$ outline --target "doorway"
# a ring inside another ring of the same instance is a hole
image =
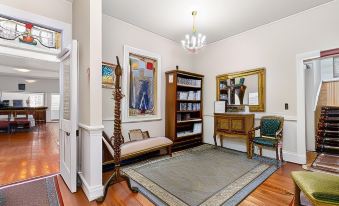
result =
[[[60,159],[59,144],[59,108],[60,102],[59,71],[60,63],[20,57],[0,55],[0,139],[0,186],[11,184],[44,176],[56,174],[60,172],[59,159]]]
[[[305,126],[306,142],[307,164],[304,168],[314,171],[322,170],[323,171],[337,173],[339,172],[339,164],[337,163],[339,159],[339,76],[339,55],[337,54],[326,56],[322,56],[317,58],[306,60],[304,62],[305,95]]]

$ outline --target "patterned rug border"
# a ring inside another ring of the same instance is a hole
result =
[[[245,174],[210,197],[199,205],[203,206],[228,205],[236,205],[249,194],[259,185],[281,166],[277,161],[266,157],[255,156],[252,158],[262,163],[254,168],[252,171]],[[171,157],[157,157],[131,165],[123,167],[123,172],[132,178],[132,183],[138,187],[141,193],[142,193],[152,201],[155,205],[165,205],[186,206],[188,205],[174,195],[170,193],[163,188],[137,172],[133,170],[140,167],[149,165],[150,166],[154,163],[171,159]],[[215,145],[205,144],[200,146],[181,151],[174,153],[172,158],[181,156],[191,152],[202,151],[215,148]],[[225,148],[218,147],[216,149],[239,154],[243,154],[245,153]]]
[[[49,176],[45,176],[28,180],[19,182],[20,183],[15,183],[4,186],[0,188],[0,205],[1,205],[5,204],[6,200],[5,196],[2,194],[3,190],[6,190],[10,188],[19,187],[22,185],[38,182],[39,181],[44,182],[46,191],[47,198],[49,205],[50,206],[64,206],[63,201],[60,190],[57,178],[57,175],[47,175]]]

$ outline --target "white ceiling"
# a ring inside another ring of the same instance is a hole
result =
[[[157,34],[180,43],[184,35],[191,32],[192,24],[192,19],[191,12],[196,9],[198,13],[196,20],[198,32],[204,33],[207,37],[207,42],[211,43],[240,33],[251,29],[283,18],[328,2],[333,0],[165,0],[103,0],[103,13],[119,19]]]
[[[9,76],[24,77],[30,79],[58,79],[59,77],[59,63],[53,62],[44,61],[31,58],[25,58],[12,56],[0,55],[0,76]],[[21,72],[14,69],[26,69],[31,70],[28,72]]]

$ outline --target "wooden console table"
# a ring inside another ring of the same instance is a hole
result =
[[[214,140],[216,147],[217,145],[217,140],[216,138],[218,134],[220,138],[221,146],[223,146],[223,138],[225,137],[242,138],[246,139],[247,156],[249,157],[249,151],[250,153],[249,146],[249,132],[254,126],[254,114],[240,113],[232,113],[228,112],[230,113],[222,113],[214,114]]]
[[[36,123],[46,123],[46,112],[48,108],[49,107],[7,107],[5,108],[0,108],[0,115],[10,115],[15,117],[17,115],[26,115],[26,118],[28,118],[28,115],[33,115],[33,117]]]

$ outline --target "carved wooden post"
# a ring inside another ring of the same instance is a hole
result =
[[[115,167],[114,172],[107,182],[105,183],[104,188],[104,193],[102,197],[97,199],[97,201],[102,202],[104,201],[107,194],[108,187],[112,184],[119,182],[121,178],[127,181],[128,186],[131,190],[133,192],[138,192],[138,188],[132,187],[130,181],[129,177],[120,173],[121,151],[121,145],[124,141],[123,142],[123,137],[121,131],[121,99],[125,96],[122,94],[120,82],[121,82],[122,71],[118,57],[116,57],[117,61],[117,65],[115,69],[115,87],[112,94],[114,98],[115,103],[114,114],[114,130],[113,137],[111,137],[111,142],[113,138],[114,144],[114,148],[113,146],[114,154],[114,159]]]

